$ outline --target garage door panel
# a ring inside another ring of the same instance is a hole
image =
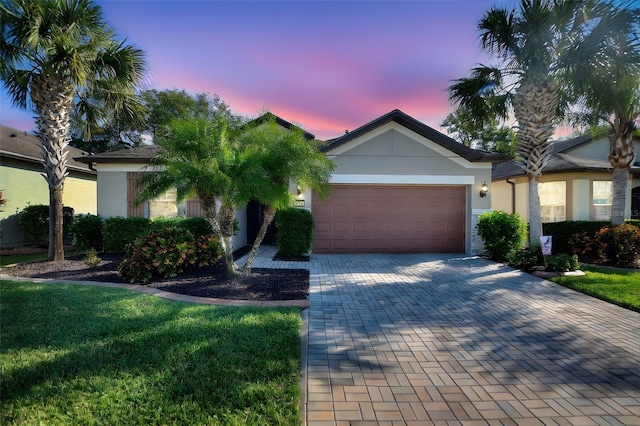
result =
[[[333,185],[330,196],[325,200],[320,201],[314,194],[313,211],[316,227],[313,251],[319,252],[464,252],[465,230],[466,189],[462,187],[418,186]]]

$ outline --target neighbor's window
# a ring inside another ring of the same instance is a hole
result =
[[[566,181],[557,181],[553,182],[539,183],[539,190],[541,213],[541,220],[543,223],[550,222],[558,222],[566,220]]]
[[[593,220],[611,220],[612,204],[612,181],[592,181],[593,197],[592,203],[593,207]]]

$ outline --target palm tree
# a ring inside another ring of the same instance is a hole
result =
[[[87,0],[3,0],[0,9],[0,77],[14,104],[20,108],[33,110],[36,116],[36,135],[42,143],[45,172],[50,192],[49,239],[49,260],[63,260],[62,201],[63,186],[67,171],[65,147],[70,143],[70,117],[74,108],[77,115],[84,117],[88,130],[101,120],[106,111],[133,120],[141,114],[141,106],[135,95],[136,88],[143,80],[146,66],[143,52],[119,39],[103,19],[100,7]]]
[[[636,157],[632,141],[635,128],[635,121],[640,113],[640,38],[638,34],[640,27],[640,10],[631,8],[631,2],[620,4],[609,3],[593,4],[583,10],[591,17],[598,18],[599,24],[588,31],[578,34],[577,49],[571,50],[571,71],[569,75],[568,84],[586,112],[583,116],[587,121],[604,122],[610,124],[610,151],[608,158],[614,170],[612,178],[613,194],[611,221],[614,226],[624,222],[629,170]]]
[[[267,113],[260,119],[255,121],[253,126],[246,129],[241,138],[242,149],[242,169],[237,178],[239,194],[245,202],[255,200],[265,205],[263,222],[247,259],[242,269],[248,271],[255,257],[269,226],[273,220],[278,209],[292,206],[292,198],[289,186],[291,182],[296,182],[300,189],[309,187],[318,192],[321,197],[327,195],[329,190],[329,178],[334,169],[334,163],[318,150],[316,141],[306,139],[303,131],[296,127],[285,129],[278,125],[274,115]]]
[[[482,48],[500,60],[500,66],[479,66],[473,69],[469,77],[456,80],[449,88],[450,100],[471,110],[481,122],[483,118],[497,116],[505,118],[512,112],[518,123],[517,129],[518,145],[516,152],[516,160],[526,173],[529,183],[530,248],[539,247],[539,238],[542,234],[538,185],[544,168],[550,156],[549,138],[554,134],[560,103],[560,92],[556,77],[560,64],[560,53],[567,43],[567,33],[576,23],[577,2],[567,2],[548,0],[521,0],[519,10],[494,7],[483,16],[478,25]]]

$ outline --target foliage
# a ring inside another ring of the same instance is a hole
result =
[[[538,264],[538,256],[535,252],[525,249],[521,249],[517,250],[514,250],[508,253],[506,257],[507,262],[512,266],[523,271],[528,272],[532,271],[534,267]]]
[[[105,21],[100,7],[91,1],[33,0],[4,0],[0,9],[0,78],[14,105],[19,108],[34,111],[36,120],[36,135],[42,143],[45,175],[50,193],[50,219],[52,231],[49,236],[49,259],[59,261],[64,260],[63,237],[63,209],[62,202],[64,182],[68,172],[64,150],[69,142],[72,112],[84,126],[84,133],[89,136],[101,122],[136,122],[141,116],[142,106],[135,94],[145,77],[146,62],[143,52],[129,44],[115,33],[114,29]]]
[[[455,139],[463,143],[465,146],[486,151],[495,152],[514,156],[517,145],[517,140],[514,132],[509,128],[503,125],[499,125],[499,121],[496,117],[491,117],[484,120],[477,120],[468,108],[460,106],[453,113],[449,113],[441,125],[446,128],[449,134]]]
[[[23,210],[18,213],[18,223],[25,235],[30,236],[46,244],[49,234],[49,205],[27,205]],[[63,211],[63,228],[66,232],[73,222],[73,216],[74,212],[73,208],[64,206]]]
[[[76,248],[83,250],[87,250],[92,248],[98,250],[102,250],[103,244],[102,226],[103,226],[101,218],[96,215],[86,214],[88,215],[79,215],[75,217],[73,222],[70,227],[69,231],[74,234],[74,238],[73,243]]]
[[[636,271],[605,267],[582,266],[582,270],[585,272],[585,276],[577,277],[567,276],[551,278],[552,281],[581,292],[635,311],[640,312],[640,273]]]
[[[478,222],[477,226],[479,236],[484,240],[484,247],[491,258],[496,261],[505,261],[511,252],[522,249],[526,240],[527,230],[527,225],[521,216],[517,213],[509,214],[503,211],[493,211],[481,214],[478,218]]]
[[[190,266],[204,266],[214,263],[220,256],[219,246],[215,237],[209,236],[202,236],[197,239],[189,232],[177,227],[168,227],[158,231],[154,231],[138,238],[126,247],[125,258],[118,267],[119,274],[132,283],[139,282],[145,284],[156,277],[174,277],[183,272]]]
[[[572,271],[579,270],[580,268],[577,255],[571,255],[564,253],[553,255],[547,257],[546,262],[547,264],[546,269],[547,271],[562,272]]]
[[[303,255],[310,251],[313,239],[314,221],[311,212],[305,209],[292,208],[284,209],[278,211],[275,218],[277,229],[277,241],[279,252],[283,257],[293,257]]]
[[[151,221],[146,218],[133,217],[129,218],[125,218],[118,216],[114,216],[105,220],[103,224],[104,250],[108,253],[120,254],[125,252],[126,246],[134,241],[138,237],[147,233],[151,230]]]
[[[581,247],[578,234],[584,233],[583,237],[593,237],[597,231],[603,227],[608,225],[609,221],[563,221],[543,224],[543,234],[552,236],[552,254],[560,253],[581,254],[575,250]]]
[[[625,267],[635,267],[637,257],[640,252],[640,228],[629,224],[622,224],[620,225],[606,227],[597,232],[595,236],[595,244],[602,259],[613,265]]]
[[[92,247],[87,251],[83,260],[84,263],[91,268],[95,269],[98,265],[100,263],[101,259],[97,254],[96,250]]]
[[[167,227],[178,227],[193,234],[197,238],[202,236],[211,234],[211,227],[205,219],[201,217],[184,218],[178,217],[172,218],[155,218],[151,220],[151,230],[157,231]]]
[[[299,359],[301,318],[299,310],[290,308],[223,307],[175,302],[116,288],[58,284],[41,284],[0,281],[0,310],[2,314],[2,350],[0,354],[0,384],[2,423],[7,425],[68,424],[100,425],[115,424],[155,425],[162,424],[189,425],[300,425],[300,363]]]

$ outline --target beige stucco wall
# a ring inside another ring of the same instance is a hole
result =
[[[610,181],[613,173],[600,172],[582,173],[543,174],[541,182],[566,181],[566,214],[567,220],[593,220],[592,203],[592,181]],[[512,197],[511,186],[503,180],[493,182],[494,193],[492,199],[492,209],[512,213]],[[529,220],[528,211],[528,181],[526,177],[519,177],[511,180],[515,182],[516,211],[527,221]],[[630,180],[627,190],[626,217],[630,217],[631,205],[631,191],[635,183]]]
[[[8,247],[22,245],[31,241],[23,235],[17,221],[17,213],[28,205],[49,204],[49,192],[47,182],[41,174],[45,170],[39,165],[3,158],[0,167],[0,188],[5,204],[0,210],[0,226],[2,230],[0,234],[1,246]],[[65,180],[63,196],[63,205],[74,208],[75,214],[88,213],[97,214],[97,184],[94,176],[72,172]]]
[[[415,133],[396,123],[392,122],[385,125],[330,151],[327,156],[337,164],[331,179],[332,183],[360,184],[429,185],[464,186],[467,191],[467,221],[465,229],[466,240],[466,252],[477,252],[482,245],[477,236],[475,226],[477,215],[490,209],[493,190],[491,180],[491,163],[472,163],[437,144]],[[310,192],[305,192],[299,197],[305,201],[305,208],[312,208]],[[484,182],[490,187],[487,197],[480,197],[480,188]]]

